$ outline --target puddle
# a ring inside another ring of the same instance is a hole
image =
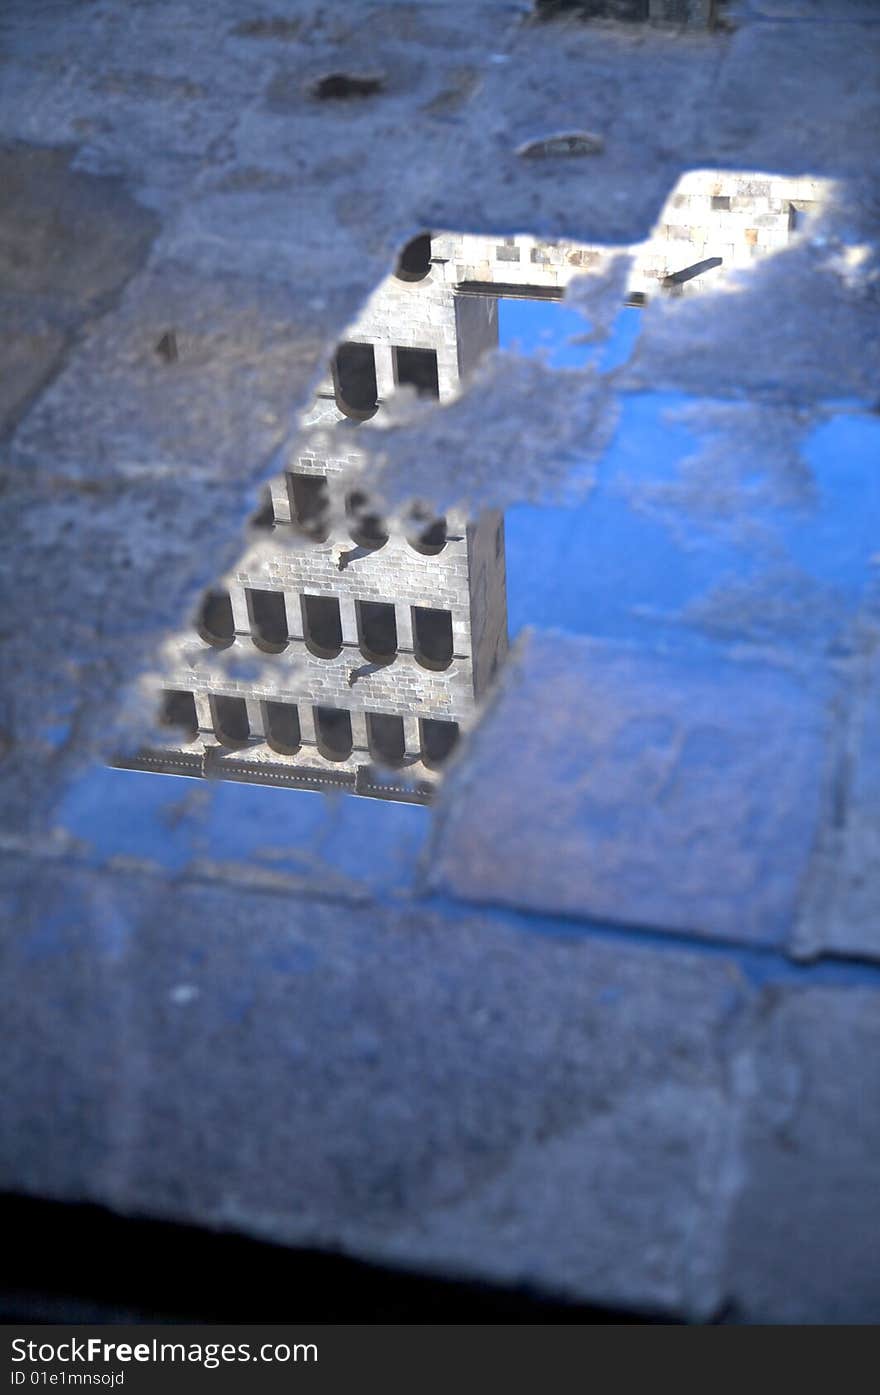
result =
[[[206,596],[192,625],[169,642],[149,691],[160,690],[158,722],[142,748],[121,754],[115,769],[89,772],[70,792],[58,820],[90,855],[206,869],[254,867],[280,884],[322,881],[356,897],[366,887],[406,888],[425,837],[427,809],[502,670],[509,648],[527,626],[620,640],[698,647],[787,637],[793,647],[834,642],[871,585],[879,486],[870,467],[877,427],[865,418],[792,420],[790,440],[763,440],[753,408],[626,388],[626,367],[638,359],[641,324],[656,303],[737,288],[736,276],[799,238],[825,194],[821,181],[746,173],[693,172],[679,181],[649,242],[625,251],[522,237],[423,232],[413,239],[338,348],[298,438],[265,488],[241,561]],[[616,426],[597,466],[570,455],[561,494],[489,509],[464,497],[442,512],[428,492],[387,507],[368,468],[389,429],[406,422],[417,448],[419,428],[458,399],[499,349],[512,361],[532,358],[577,386],[588,373],[615,404]],[[202,781],[204,798],[189,802],[182,791],[189,780]],[[741,430],[744,450],[729,449]]]

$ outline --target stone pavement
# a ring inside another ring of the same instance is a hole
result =
[[[809,588],[793,560],[768,550],[760,569],[707,596],[693,624],[707,644],[641,644],[542,631],[524,639],[447,785],[419,868],[408,842],[409,885],[289,885],[244,860],[234,873],[150,856],[96,855],[57,814],[69,788],[136,731],[145,713],[122,699],[237,553],[261,483],[287,448],[333,347],[408,239],[425,227],[629,244],[646,236],[682,170],[713,167],[832,178],[837,194],[817,231],[743,277],[734,292],[648,306],[636,355],[614,375],[559,374],[540,364],[492,372],[431,426],[403,421],[375,448],[375,471],[405,490],[408,468],[431,475],[444,502],[468,503],[465,464],[475,461],[475,495],[502,506],[561,485],[576,436],[597,469],[618,415],[648,387],[687,395],[713,440],[662,497],[632,494],[633,516],[660,506],[686,539],[749,534],[755,509],[814,509],[845,553],[850,528],[880,552],[880,517],[837,498],[800,450],[806,428],[837,433],[840,478],[854,458],[852,431],[876,420],[879,15],[859,0],[749,0],[714,30],[535,20],[527,3],[274,3],[271,12],[229,0],[58,5],[49,0],[8,0],[0,20],[0,298],[7,330],[2,349],[4,660],[0,691],[3,1009],[1,1186],[449,1271],[529,1281],[591,1301],[687,1316],[778,1322],[876,1321],[880,1315],[878,852],[878,588],[866,578],[846,596]],[[581,133],[569,156],[538,160],[518,154],[532,142]],[[374,85],[362,95],[327,96],[321,79],[342,73]],[[172,365],[155,348],[170,329],[181,347]]]

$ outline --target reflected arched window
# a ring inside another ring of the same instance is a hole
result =
[[[245,699],[230,696],[210,695],[210,702],[215,736],[221,745],[234,749],[246,745],[250,734],[250,729]]]
[[[457,722],[433,719],[420,719],[420,734],[422,759],[428,767],[437,767],[443,764],[453,752],[459,740],[459,728]]]
[[[261,492],[259,506],[250,519],[250,524],[253,529],[260,531],[272,531],[275,522],[274,506],[270,488],[266,486]]]
[[[452,618],[450,612],[443,610],[413,607],[412,612],[415,657],[422,666],[432,669],[444,669],[449,666],[453,656],[453,641]]]
[[[266,652],[275,653],[281,652],[287,645],[289,640],[287,616],[283,592],[247,589],[246,593],[248,610],[250,619],[252,638],[257,646]]]
[[[213,590],[208,592],[203,601],[199,614],[197,625],[198,632],[201,638],[216,648],[225,648],[233,643],[235,636],[234,621],[230,597],[227,591]]]
[[[336,405],[343,414],[355,420],[366,420],[373,416],[378,408],[378,391],[374,350],[371,344],[347,342],[339,346],[334,358],[332,372]]]
[[[329,497],[326,477],[317,474],[289,473],[286,478],[292,521],[298,530],[313,541],[324,542],[328,535]]]
[[[423,280],[428,274],[431,268],[431,233],[423,233],[410,240],[400,252],[394,275],[402,281],[415,282]]]
[[[265,701],[263,705],[264,724],[267,743],[272,750],[284,755],[294,755],[301,747],[301,732],[297,707],[293,704],[270,701]]]
[[[302,595],[301,600],[304,635],[305,643],[311,652],[321,658],[332,658],[340,653],[342,646],[342,633],[339,603],[335,597],[318,595]]]
[[[398,642],[395,609],[394,604],[366,601],[356,601],[356,607],[359,641],[362,653],[370,662],[390,662],[396,657]]]
[[[351,755],[353,747],[353,741],[350,715],[347,711],[330,707],[317,707],[313,710],[318,751],[328,760],[343,761]]]
[[[347,497],[346,504],[346,511],[349,521],[349,531],[352,538],[358,545],[373,550],[381,547],[388,541],[388,533],[383,520],[378,513],[370,508],[368,496],[361,491],[351,491]]]
[[[165,690],[162,694],[159,720],[161,725],[173,732],[181,741],[188,742],[196,738],[199,730],[194,695],[188,691]]]
[[[446,517],[430,518],[426,516],[414,515],[407,536],[407,540],[414,550],[424,555],[438,555],[446,545],[448,538]]]
[[[405,742],[404,725],[402,717],[389,714],[368,714],[367,720],[368,746],[372,759],[381,765],[396,767],[402,764],[405,754]]]

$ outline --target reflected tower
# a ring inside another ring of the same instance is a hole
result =
[[[404,248],[394,273],[380,285],[334,355],[303,424],[324,431],[325,448],[303,450],[268,484],[255,524],[255,541],[225,583],[206,594],[193,632],[168,645],[160,715],[169,737],[125,765],[169,773],[224,776],[321,790],[340,788],[378,797],[425,801],[507,652],[504,520],[499,511],[434,517],[428,500],[386,519],[360,484],[359,434],[380,422],[392,395],[401,391],[441,403],[451,399],[485,352],[498,344],[498,299],[560,300],[573,277],[603,271],[610,249],[520,237],[421,233]],[[657,295],[691,295],[711,287],[719,269],[740,269],[785,246],[824,196],[824,181],[728,171],[692,171],[678,181],[651,239],[632,248],[627,303],[642,306]],[[253,660],[254,677],[204,660],[217,650]]]
[[[386,519],[359,485],[358,435],[381,417],[391,395],[402,390],[442,402],[457,394],[460,381],[498,339],[496,297],[459,295],[446,241],[421,234],[404,249],[394,274],[382,283],[334,356],[303,424],[323,430],[328,449],[301,452],[270,482],[257,518],[255,541],[231,576],[205,597],[193,634],[181,636],[168,647],[163,676],[162,718],[170,737],[125,765],[167,773],[212,775],[319,790],[338,788],[376,797],[425,802],[507,651],[504,527],[501,512],[435,514],[426,502]],[[244,678],[204,660],[212,650],[254,660],[255,676]]]

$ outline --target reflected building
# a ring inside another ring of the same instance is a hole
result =
[[[447,401],[484,352],[498,343],[497,298],[459,296],[444,241],[424,234],[406,246],[394,274],[380,286],[336,353],[303,424],[320,429],[327,448],[302,452],[269,484],[256,523],[256,538],[233,575],[204,599],[194,635],[182,636],[167,648],[161,714],[170,738],[125,765],[167,773],[221,776],[321,790],[339,788],[376,797],[425,802],[507,651],[504,522],[500,511],[435,516],[428,501],[386,518],[358,485],[360,432],[380,421],[389,397],[402,389],[429,399]],[[255,660],[256,677],[237,677],[234,668],[204,662],[212,650]]]
[[[442,403],[454,397],[483,354],[498,345],[498,301],[505,297],[560,300],[573,276],[602,272],[613,251],[533,238],[424,233],[413,239],[339,347],[304,422],[326,444],[297,454],[268,486],[254,524],[254,540],[234,572],[205,597],[193,630],[169,643],[163,665],[162,724],[167,737],[121,765],[171,774],[209,775],[317,790],[340,789],[375,797],[426,803],[507,652],[504,520],[500,511],[437,517],[426,500],[386,518],[360,485],[359,434],[381,421],[389,399],[402,390]],[[633,248],[627,302],[641,306],[655,296],[693,294],[711,285],[718,268],[742,268],[787,244],[822,197],[822,181],[696,170],[678,182],[652,239]],[[239,661],[235,666],[211,661],[219,650]]]

